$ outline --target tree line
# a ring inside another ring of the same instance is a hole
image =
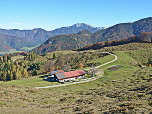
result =
[[[22,54],[24,57],[24,59],[20,59],[12,60],[11,58],[14,56],[21,55],[21,53],[10,54],[4,55],[0,57],[0,80],[5,81],[10,81],[22,78],[27,78],[32,75],[32,76],[37,75],[37,71],[35,70],[40,70],[44,64],[40,61],[36,63],[32,62],[38,57],[37,52],[33,52],[31,53],[22,53]]]

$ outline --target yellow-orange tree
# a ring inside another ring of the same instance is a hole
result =
[[[80,70],[81,69],[82,69],[84,65],[81,63],[79,65]]]

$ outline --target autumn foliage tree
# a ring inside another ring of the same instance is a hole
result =
[[[145,41],[150,41],[148,37],[148,34],[150,33],[146,32],[141,32],[138,37],[142,40]]]
[[[81,63],[79,65],[80,70],[81,69],[82,69],[84,65]]]
[[[146,65],[147,67],[151,67],[152,63],[152,59],[150,58],[149,57],[147,64]]]

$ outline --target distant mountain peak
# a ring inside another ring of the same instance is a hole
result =
[[[99,29],[106,29],[106,27],[96,27]]]
[[[35,28],[32,30],[43,29],[41,28]]]
[[[89,26],[93,28],[97,28],[88,24],[82,23],[77,23],[71,26],[74,27],[78,27],[85,26]]]
[[[84,25],[84,23],[83,23],[77,23],[72,26],[79,27]]]
[[[106,27],[98,27],[92,26],[88,24],[82,23],[77,23],[71,26],[72,27],[84,27],[82,26],[90,27],[94,29],[100,29],[98,30],[102,29],[106,29]],[[69,25],[68,28],[70,27]]]

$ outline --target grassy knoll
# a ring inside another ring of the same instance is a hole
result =
[[[29,85],[24,82],[26,79],[22,81],[17,80],[19,84],[11,82],[5,82],[7,83],[1,82],[0,84],[1,88],[0,89],[0,109],[1,113],[26,113],[49,113],[53,114],[60,113],[66,114],[75,113],[79,114],[88,113],[93,113],[97,114],[106,113],[104,114],[113,113],[138,113],[136,114],[143,113],[147,113],[147,114],[152,112],[152,92],[151,94],[152,86],[152,67],[141,68],[136,65],[136,63],[143,59],[135,59],[136,54],[131,54],[134,53],[139,53],[138,56],[142,56],[138,50],[134,52],[133,51],[130,55],[130,51],[117,51],[119,50],[113,52],[118,56],[118,60],[104,67],[100,67],[105,69],[105,73],[103,77],[97,80],[90,82],[62,87],[42,89],[37,90],[32,87],[38,83],[33,83],[31,77],[31,85],[29,82]],[[115,66],[121,65],[117,69],[113,68],[107,68],[112,65],[117,65]],[[36,77],[37,82],[43,79],[39,79],[39,77]],[[146,59],[151,55],[147,55]]]

